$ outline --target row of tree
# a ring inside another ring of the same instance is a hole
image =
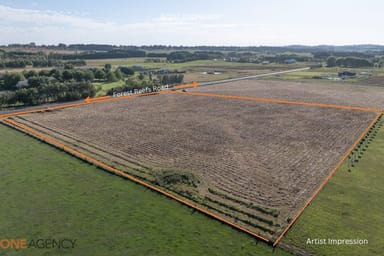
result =
[[[174,51],[176,52],[172,52],[167,56],[167,60],[171,62],[175,62],[178,63],[191,61],[198,60],[222,59],[226,58],[225,57],[224,53],[220,52],[202,51],[191,52],[187,51]]]
[[[84,60],[75,60],[63,61],[55,59],[41,58],[32,58],[28,57],[26,58],[7,58],[1,59],[0,57],[0,69],[3,68],[24,68],[28,66],[37,67],[50,67],[70,65],[77,66],[82,66],[87,64]]]
[[[130,68],[126,67],[120,67],[112,71],[111,64],[107,65],[102,69],[97,68],[87,69],[76,69],[71,66],[68,67],[63,70],[59,69],[43,70],[38,72],[34,70],[19,72],[7,72],[1,75],[0,82],[0,91],[8,90],[13,91],[19,89],[16,85],[21,81],[28,81],[23,87],[37,87],[43,84],[47,84],[48,82],[52,80],[60,82],[69,82],[67,81],[82,82],[87,81],[92,82],[96,79],[101,80],[108,82],[114,82],[122,79],[126,76],[130,76],[134,75],[134,71]]]
[[[353,68],[368,67],[372,67],[373,65],[373,63],[368,60],[363,58],[353,57],[339,57],[331,56],[327,58],[327,66],[330,67],[342,67]]]
[[[150,79],[145,79],[145,76],[142,72],[137,78],[139,79],[130,78],[126,79],[125,85],[123,86],[113,88],[107,91],[107,95],[112,95],[115,93],[125,92],[130,91],[136,89],[142,89],[148,87],[158,86],[163,85],[170,85],[179,84],[183,82],[184,76],[183,74],[175,74],[157,75],[155,78],[150,75],[147,77]]]
[[[131,78],[135,71],[127,67],[120,67],[112,70],[112,64],[107,64],[102,68],[80,69],[74,67],[72,62],[63,69],[40,70],[40,71],[33,70],[0,74],[0,106],[29,105],[35,105],[53,102],[60,102],[77,100],[85,98],[89,96],[94,96],[96,92],[95,88],[92,84],[94,80],[109,82],[114,82],[128,77],[127,82],[136,80]],[[138,78],[142,80],[140,84],[149,86],[152,85],[151,81],[145,81],[142,73]]]
[[[53,53],[49,54],[41,52],[35,53],[31,52],[15,51],[10,52],[0,51],[0,68],[25,68],[26,66],[41,67],[68,66],[66,65],[81,66],[86,66],[85,59],[92,59],[122,58],[143,57],[149,57],[166,58],[167,61],[177,63],[199,60],[226,59],[230,61],[250,63],[261,63],[265,61],[279,63],[283,63],[288,59],[294,59],[299,62],[310,61],[314,61],[321,62],[325,61],[329,62],[330,66],[361,67],[367,67],[380,64],[380,60],[375,53],[369,52],[345,52],[325,51],[301,53],[281,53],[279,52],[263,53],[252,51],[232,51],[227,53],[219,51],[174,51],[169,53],[165,52],[148,52],[132,48],[125,49],[114,49],[106,51],[90,51],[71,54],[63,54]],[[107,44],[101,47],[107,47]]]
[[[92,97],[96,94],[95,88],[90,81],[76,82],[72,81],[64,82],[60,82],[56,81],[54,82],[50,82],[44,83],[36,87],[23,88],[13,91],[1,94],[0,95],[0,106],[25,105],[23,106],[37,105],[46,103],[70,101],[83,99],[89,96]]]
[[[77,59],[100,59],[121,58],[129,58],[142,57],[146,57],[146,53],[145,51],[133,50],[113,50],[109,51],[94,51],[84,52],[73,54],[53,54],[49,55],[53,58],[66,60]]]
[[[17,48],[24,49],[22,48],[49,49],[55,50],[59,49],[61,50],[94,51],[128,50],[161,51],[167,51],[165,52],[174,51],[239,51],[243,52],[245,51],[277,53],[292,52],[310,52],[314,53],[321,52],[348,52],[380,52],[384,53],[384,45],[351,45],[337,46],[329,45],[309,46],[301,45],[279,46],[191,46],[159,45],[145,45],[141,46],[129,45],[93,44],[71,44],[69,45],[62,43],[55,45],[45,45],[39,46],[32,42],[28,44],[13,44],[7,45],[11,48]]]
[[[166,85],[179,84],[183,82],[184,76],[183,74],[169,74],[165,75],[161,75],[157,77],[162,85]]]

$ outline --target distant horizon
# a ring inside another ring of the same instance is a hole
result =
[[[281,45],[180,45],[148,44],[139,45],[129,44],[121,44],[99,43],[72,43],[68,44],[64,43],[51,44],[36,44],[35,42],[21,43],[15,42],[17,43],[11,43],[4,45],[0,45],[0,47],[20,46],[39,47],[53,47],[51,46],[57,47],[61,44],[68,46],[75,45],[97,45],[101,46],[103,45],[107,46],[120,47],[166,47],[170,48],[173,47],[192,47],[190,48],[197,47],[229,47],[227,48],[234,47],[246,48],[257,47],[274,47],[278,48],[301,47],[358,47],[368,46],[379,47],[384,47],[384,44],[369,44],[371,43],[353,44],[340,45],[330,44],[308,45],[301,44]]]
[[[384,34],[380,32],[382,28],[382,13],[384,2],[377,0],[353,1],[342,0],[338,1],[328,0],[310,3],[304,0],[281,1],[277,0],[263,1],[244,0],[230,1],[213,0],[209,1],[201,0],[189,1],[177,0],[161,0],[157,1],[143,0],[134,2],[113,0],[106,2],[88,0],[80,1],[53,1],[45,0],[23,1],[0,0],[0,45],[35,43],[39,45],[74,44],[145,45],[224,46],[274,46],[279,47],[293,45],[315,46],[324,45],[338,46],[353,45],[384,45]]]

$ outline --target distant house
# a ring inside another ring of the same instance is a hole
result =
[[[338,76],[343,79],[347,78],[351,78],[356,77],[356,72],[352,71],[342,71],[344,72],[340,72],[339,71]]]
[[[359,73],[360,77],[368,77],[372,76],[372,73],[363,71],[364,72],[361,72]]]
[[[20,81],[14,86],[19,89],[25,87],[29,87],[29,85],[28,80],[22,80],[24,81]]]
[[[159,70],[155,73],[160,74],[166,74],[171,73],[171,71],[167,69],[163,69]]]
[[[91,70],[96,69],[96,67],[90,66],[85,65],[85,66],[76,67],[78,68],[76,69],[83,70]]]
[[[290,58],[292,59],[288,59],[284,60],[284,63],[287,64],[293,64],[297,62],[296,59]]]

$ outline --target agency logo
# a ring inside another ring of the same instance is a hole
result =
[[[78,239],[54,239],[50,238],[46,239],[6,239],[0,238],[0,250],[7,250],[14,249],[18,250],[33,249],[71,249],[75,248],[77,240]]]

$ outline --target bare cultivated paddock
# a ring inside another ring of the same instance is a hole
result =
[[[90,105],[50,112],[23,115],[15,119],[33,128],[114,165],[133,172],[137,176],[176,192],[200,204],[204,207],[270,239],[274,239],[303,205],[308,198],[373,119],[376,114],[368,112],[260,102],[167,93],[163,94]],[[186,174],[175,179],[172,173],[163,181],[165,170]],[[267,91],[260,95],[255,91],[254,96],[267,96]],[[223,88],[218,85],[203,89]],[[192,180],[187,174],[192,174]],[[261,92],[269,90],[265,88]]]
[[[343,83],[305,82],[266,80],[244,80],[235,82],[220,84],[197,88],[189,91],[199,91],[209,93],[217,93],[229,95],[235,95],[255,97],[280,99],[284,100],[321,103],[375,108],[384,109],[384,86],[368,86]]]

